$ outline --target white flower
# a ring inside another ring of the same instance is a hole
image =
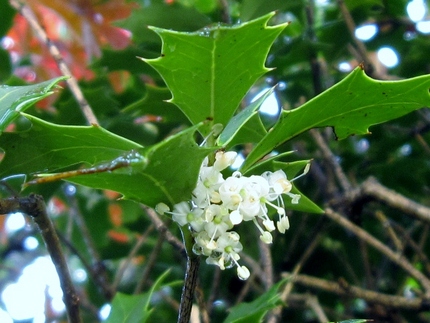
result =
[[[292,188],[292,184],[291,183],[287,178],[286,174],[281,170],[279,170],[275,172],[274,173],[269,171],[262,173],[262,177],[266,178],[269,184],[270,188],[270,193],[268,197],[268,201],[272,201],[276,199],[282,194],[286,194],[290,192]]]
[[[193,246],[193,252],[199,255],[200,254],[207,256],[211,256],[212,253],[215,248],[211,248],[207,247],[209,246],[210,238],[206,231],[201,231],[194,237],[195,243]]]
[[[283,234],[287,230],[288,230],[290,226],[288,217],[286,216],[284,216],[280,218],[280,219],[277,223],[277,227],[279,232]]]
[[[172,214],[172,219],[176,222],[181,226],[183,226],[188,223],[188,218],[187,220],[188,215],[191,211],[191,208],[188,202],[181,202],[175,205],[173,211],[168,213]]]
[[[208,248],[215,249],[217,246],[218,242],[215,242],[215,239],[220,236],[227,232],[227,230],[232,228],[232,224],[230,222],[228,214],[226,215],[221,215],[222,214],[215,216],[215,217],[212,222],[207,222],[204,226],[205,231],[206,231],[211,238],[209,242],[209,244]]]
[[[263,221],[263,224],[266,229],[266,230],[270,232],[275,230],[274,222],[272,220],[268,219]]]
[[[230,210],[236,210],[242,201],[241,191],[244,183],[244,178],[236,176],[229,177],[220,185],[219,190],[220,199],[225,207]]]
[[[164,213],[172,214],[172,219],[176,222],[181,226],[183,226],[186,224],[190,224],[193,230],[197,232],[201,231],[204,225],[203,214],[203,210],[196,208],[191,208],[190,203],[186,202],[180,202],[174,206],[173,212],[164,211]],[[162,205],[157,208],[163,210],[166,208]]]
[[[171,210],[170,209],[165,203],[158,203],[155,208],[155,210],[158,214],[163,215],[167,212]]]
[[[202,166],[200,170],[199,178],[195,188],[192,193],[193,197],[193,202],[199,207],[204,207],[211,203],[216,203],[220,202],[219,194],[217,191],[219,187],[224,180],[222,174],[218,171],[211,167]]]
[[[249,278],[250,274],[250,273],[247,267],[243,266],[238,266],[237,269],[237,273],[238,277],[242,280],[247,280]]]
[[[242,222],[243,218],[243,217],[240,211],[239,210],[235,210],[230,213],[230,220],[234,226]]]
[[[192,193],[191,201],[185,201],[175,204],[172,213],[166,204],[160,202],[156,207],[156,211],[160,214],[172,214],[172,219],[182,226],[188,224],[194,238],[193,253],[206,256],[206,263],[218,266],[222,270],[236,265],[238,277],[243,280],[249,279],[250,273],[248,268],[239,264],[240,257],[239,253],[243,249],[239,234],[234,231],[230,231],[234,226],[247,221],[252,221],[260,233],[260,239],[265,243],[270,244],[274,241],[271,232],[277,228],[279,232],[284,233],[290,226],[285,210],[284,201],[281,195],[288,195],[291,199],[291,203],[295,204],[299,203],[300,195],[291,193],[293,181],[307,173],[309,169],[309,164],[307,164],[303,173],[290,181],[282,169],[275,172],[265,172],[260,176],[254,175],[247,177],[237,171],[225,180],[221,171],[232,165],[238,153],[231,151],[218,151],[215,156],[215,163],[209,167],[209,158],[205,158],[202,164],[196,186]],[[274,221],[270,218],[268,210],[269,206],[275,209],[279,217],[275,227]]]
[[[217,241],[217,248],[214,250],[217,251],[217,263],[219,267],[223,270],[227,267],[228,268],[234,265],[238,265],[237,260],[241,259],[238,253],[244,248],[240,242],[240,235],[233,231],[229,231],[231,232],[226,232],[219,237]]]
[[[271,244],[273,240],[272,236],[269,231],[264,231],[259,224],[256,218],[255,217],[253,221],[256,226],[260,232],[261,234],[260,239],[267,244]]]
[[[242,201],[239,207],[240,211],[243,215],[244,220],[247,221],[252,220],[256,216],[262,213],[266,213],[266,209],[264,204],[265,198],[269,192],[269,186],[267,180],[260,176],[253,176],[244,181],[243,187],[241,191]]]
[[[270,232],[266,231],[264,231],[260,237],[260,238],[263,242],[267,244],[271,244],[273,242],[273,238]]]
[[[225,151],[218,151],[215,156],[214,170],[221,171],[230,166],[233,164],[237,156],[237,152],[233,151],[223,152]]]

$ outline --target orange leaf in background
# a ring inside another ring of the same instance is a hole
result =
[[[123,222],[123,211],[120,205],[116,204],[117,203],[113,203],[109,205],[108,210],[109,215],[111,223],[116,227],[120,226]]]
[[[107,234],[108,234],[108,237],[116,242],[125,244],[129,242],[130,240],[130,238],[128,234],[121,232],[113,230],[109,230]]]
[[[130,72],[126,71],[113,71],[108,74],[108,78],[113,88],[116,93],[120,93],[124,91],[126,87],[129,80],[130,80],[131,76]]]
[[[33,8],[38,1],[40,5],[50,8],[60,15],[68,28],[65,32],[83,46],[89,60],[93,56],[100,56],[100,46],[109,44],[115,49],[121,49],[126,47],[130,41],[130,34],[126,31],[120,28],[110,25],[113,21],[126,18],[131,14],[132,9],[137,7],[137,4],[127,2],[124,0],[111,0],[107,1],[91,0],[38,0],[30,3]]]
[[[121,196],[121,194],[115,191],[109,190],[103,190],[104,195],[109,199],[114,200],[119,199]]]
[[[101,52],[101,46],[110,46],[115,49],[122,49],[130,44],[130,32],[111,25],[113,21],[126,18],[131,14],[132,9],[137,7],[137,3],[131,3],[124,0],[111,0],[107,1],[93,0],[32,0],[27,3],[34,13],[39,23],[45,30],[49,38],[59,49],[65,62],[69,67],[76,78],[92,79],[93,74],[87,67],[92,58],[100,56]],[[14,25],[3,42],[3,46],[10,51],[13,61],[19,66],[22,59],[29,58],[33,66],[16,67],[15,74],[29,81],[39,81],[49,79],[61,74],[56,63],[49,53],[45,44],[41,44],[34,34],[27,22],[22,16],[16,15]]]

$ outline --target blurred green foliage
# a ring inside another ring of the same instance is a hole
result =
[[[156,145],[168,136],[181,131],[190,124],[185,115],[168,101],[171,96],[162,77],[149,65],[136,58],[158,59],[162,48],[161,38],[148,26],[190,32],[221,22],[227,24],[243,23],[277,10],[269,25],[289,23],[271,47],[266,64],[270,69],[254,86],[250,93],[258,93],[279,83],[274,91],[281,106],[288,111],[301,105],[345,78],[349,73],[339,67],[341,63],[348,63],[351,70],[367,59],[372,65],[364,67],[372,78],[388,81],[414,77],[430,73],[428,54],[430,47],[430,35],[419,32],[406,13],[407,0],[386,1],[374,0],[344,2],[356,26],[376,24],[377,34],[364,43],[367,57],[361,57],[338,1],[233,0],[229,1],[184,0],[180,1],[142,0],[129,17],[114,24],[131,31],[131,44],[120,50],[106,46],[88,67],[95,75],[91,80],[80,80],[80,86],[104,129],[123,137],[100,146],[95,138],[94,147],[114,149],[114,143],[118,142],[122,153],[141,146]],[[272,263],[269,267],[262,251],[257,246],[258,235],[244,228],[239,229],[244,245],[254,246],[245,250],[252,263],[262,270],[271,270],[275,283],[281,280],[281,272],[291,272],[300,263],[302,273],[335,282],[342,278],[352,285],[387,294],[417,296],[416,283],[410,276],[380,253],[360,242],[353,234],[321,215],[301,212],[290,212],[291,229],[284,235],[277,234],[270,249]],[[371,127],[369,135],[353,136],[339,142],[330,127],[320,131],[335,159],[354,187],[372,175],[383,185],[424,205],[429,205],[430,151],[430,115],[427,107],[387,123]],[[338,183],[332,165],[310,133],[303,133],[276,148],[279,153],[291,151],[296,152],[281,158],[283,162],[313,159],[311,172],[294,184],[320,207],[334,203],[354,223],[367,231],[389,247],[395,249],[396,244],[386,227],[389,223],[403,244],[402,253],[428,276],[430,244],[428,237],[428,224],[407,216],[402,210],[364,199],[350,205],[345,197],[346,193]],[[80,255],[90,263],[94,260],[77,224],[70,226],[69,215],[72,211],[81,213],[110,281],[114,280],[120,266],[151,223],[145,211],[137,204],[100,191],[77,186],[77,193],[71,197],[65,193],[66,184],[45,185],[34,189],[56,204],[55,223]],[[133,256],[128,268],[117,286],[121,293],[133,293],[135,287],[144,275],[143,292],[149,293],[151,287],[168,268],[170,272],[164,279],[165,287],[154,293],[151,305],[154,309],[148,321],[170,322],[175,320],[181,285],[165,283],[183,279],[185,259],[169,243],[158,244],[159,234],[153,229]],[[282,322],[318,322],[318,315],[306,302],[294,301],[294,296],[315,295],[329,320],[343,320],[360,317],[372,319],[376,322],[429,322],[429,310],[414,311],[380,306],[357,299],[341,297],[317,288],[295,284],[289,301],[280,314]],[[200,271],[201,292],[209,308],[211,322],[221,322],[230,315],[228,311],[236,303],[253,302],[273,296],[274,286],[271,290],[262,280],[264,273],[249,282],[241,282],[232,271],[217,272],[215,267],[202,264]],[[55,109],[28,108],[35,123],[54,129],[51,123],[81,127],[86,124],[70,91],[65,88],[50,105]],[[27,55],[16,61],[6,47],[0,50],[0,82],[14,86],[19,81],[15,72],[26,63]],[[88,303],[98,308],[110,300],[104,298],[97,284],[89,279],[78,286]],[[398,53],[399,64],[389,70],[380,63],[375,52],[383,46],[389,46]],[[12,26],[14,12],[5,0],[0,0],[0,36],[5,36]],[[28,156],[37,157],[37,129],[25,129],[35,142],[19,151],[23,163],[32,163]],[[23,133],[6,133],[0,140],[3,149],[10,148],[16,142],[25,141]],[[73,153],[74,163],[91,159],[90,163],[112,160],[113,156],[103,156],[94,161],[92,156],[81,151]],[[4,175],[15,174],[14,167],[20,167],[19,159],[9,163],[7,154],[2,164]],[[119,91],[111,78],[114,72],[125,72]],[[299,262],[316,238],[319,242],[304,264]],[[176,225],[163,218],[174,235],[180,239],[180,232]],[[93,313],[86,311],[85,322],[99,321]],[[389,218],[386,223],[375,217],[377,210]],[[234,148],[248,153],[250,148],[242,143]],[[123,180],[124,189],[140,185]],[[254,97],[250,94],[242,100],[245,107]],[[150,263],[151,254],[157,249],[156,262]],[[148,294],[141,294],[134,301],[145,301]],[[2,277],[3,285],[12,278],[5,273]],[[7,238],[0,247],[5,251],[9,246]],[[40,163],[32,171],[40,170],[47,160]],[[203,158],[203,153],[196,148],[197,158]],[[61,151],[61,142],[52,150]],[[45,140],[46,146],[58,138]],[[276,299],[265,311],[278,304]],[[20,129],[20,120],[16,119],[16,128]],[[99,132],[89,126],[86,131]],[[14,266],[6,257],[5,264]],[[29,259],[35,255],[27,251]],[[188,167],[184,161],[180,168]]]

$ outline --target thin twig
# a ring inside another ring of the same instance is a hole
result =
[[[108,301],[112,299],[114,295],[115,288],[111,286],[107,275],[106,268],[103,264],[102,260],[98,252],[95,244],[89,231],[86,223],[80,211],[77,201],[76,196],[71,191],[75,192],[75,187],[71,184],[66,184],[64,191],[70,205],[70,212],[71,216],[75,222],[85,243],[88,253],[91,259],[93,271],[96,273],[97,280],[96,280],[98,287],[102,290],[104,295]],[[73,190],[69,191],[70,187]]]
[[[398,236],[397,235],[390,222],[383,212],[381,211],[376,211],[375,214],[376,218],[380,221],[383,226],[383,227],[387,229],[387,232],[390,238],[393,242],[397,250],[397,252],[403,252],[404,247],[402,242]]]
[[[33,194],[27,197],[17,198],[17,197],[1,199],[0,202],[0,214],[5,214],[18,211],[24,212],[32,217],[39,228],[51,258],[59,277],[61,287],[63,291],[66,308],[70,323],[82,323],[79,311],[79,298],[75,290],[68,268],[67,263],[61,248],[60,242],[53,224],[47,214],[45,202],[41,196]]]
[[[371,61],[368,56],[366,47],[363,42],[358,39],[355,35],[356,26],[354,21],[346,5],[345,4],[344,0],[337,0],[338,4],[343,17],[345,21],[346,25],[356,47],[356,49],[360,57],[358,58],[364,63],[367,74],[371,76],[375,73],[374,67]]]
[[[237,305],[243,302],[243,301],[248,294],[248,293],[253,285],[255,286],[255,282],[258,277],[261,281],[265,278],[263,277],[264,273],[260,266],[261,265],[250,256],[246,254],[242,251],[240,255],[242,260],[246,263],[249,268],[250,266],[250,276],[245,282],[237,296],[234,304]]]
[[[134,292],[134,294],[139,294],[142,290],[145,285],[146,284],[150,274],[155,265],[156,260],[160,253],[162,245],[163,245],[165,239],[164,239],[163,235],[159,234],[156,244],[151,253],[146,263],[145,269],[144,270],[140,279],[136,285]]]
[[[412,250],[416,252],[416,257],[423,265],[423,267],[426,271],[429,276],[430,274],[430,261],[423,249],[423,241],[427,240],[428,225],[425,225],[423,229],[423,233],[420,233],[420,242],[418,243],[414,241],[411,237],[409,232],[402,226],[393,222],[393,227],[400,232],[401,236],[401,240],[404,241],[405,247],[409,246]]]
[[[184,244],[176,237],[173,235],[164,222],[163,222],[155,211],[149,207],[143,206],[143,208],[149,217],[152,222],[155,226],[156,230],[162,234],[166,240],[168,242],[177,250],[183,255],[186,256],[186,252]]]
[[[393,262],[395,263],[406,271],[412,276],[417,279],[425,290],[426,294],[430,297],[430,280],[423,274],[418,270],[403,256],[393,251],[381,242],[375,238],[367,232],[361,228],[354,224],[345,217],[336,212],[329,208],[326,208],[325,213],[328,217],[353,233],[358,237],[379,251],[386,256]]]
[[[264,274],[262,277],[265,290],[269,290],[272,286],[274,281],[273,272],[273,265],[271,253],[269,245],[263,242],[259,239],[258,244],[260,252],[260,260]]]
[[[57,230],[57,234],[62,243],[76,256],[78,257],[83,266],[89,274],[91,278],[94,282],[96,286],[100,288],[103,294],[107,301],[111,301],[114,293],[109,284],[107,284],[105,278],[100,276],[100,267],[104,267],[101,262],[97,267],[91,265],[85,258],[75,247],[62,233]],[[105,272],[105,268],[101,269]]]
[[[323,91],[322,79],[321,74],[321,67],[318,61],[318,54],[316,50],[312,49],[308,51],[309,60],[311,71],[313,87],[315,96],[319,94]],[[317,37],[315,33],[314,22],[314,14],[315,4],[313,0],[310,0],[307,6],[305,6],[305,10],[307,23],[307,27],[306,34],[309,41],[313,43],[318,43]]]
[[[71,71],[65,62],[58,48],[50,39],[44,29],[40,24],[34,14],[28,6],[18,0],[10,0],[11,6],[17,10],[28,22],[38,37],[48,48],[50,53],[56,62],[62,74],[69,77],[66,81],[69,86],[70,90],[78,103],[81,110],[88,123],[94,125],[98,125],[97,119],[90,106],[84,96],[78,84]]]
[[[195,290],[198,276],[198,271],[200,263],[200,257],[196,255],[188,255],[187,260],[187,265],[184,284],[182,291],[181,300],[179,311],[178,319],[177,323],[189,323],[190,319]]]
[[[213,304],[218,294],[220,284],[221,276],[221,269],[217,266],[215,266],[214,272],[214,276],[211,282],[211,288],[207,303],[208,312],[209,314],[212,312]]]
[[[314,251],[321,241],[323,236],[321,230],[317,235],[311,242],[302,256],[295,266],[291,275],[295,275],[299,273],[306,262],[310,257]],[[289,280],[283,289],[281,295],[281,300],[286,303],[288,297],[292,290],[294,285],[294,280]],[[268,323],[274,323],[279,321],[281,314],[282,310],[282,306],[277,306],[272,312],[268,320]]]
[[[359,298],[371,303],[383,305],[392,308],[401,309],[418,310],[422,311],[430,309],[430,301],[418,298],[411,298],[389,295],[373,291],[350,285],[346,282],[344,280],[340,282],[334,282],[302,274],[298,275],[294,275],[289,273],[284,273],[283,276],[292,279],[297,284],[298,284],[333,293],[342,296],[354,298]]]
[[[359,244],[361,253],[365,276],[365,286],[368,288],[372,289],[373,286],[375,286],[375,280],[372,274],[372,270],[371,265],[369,259],[368,246],[363,240],[359,240]]]
[[[155,227],[151,224],[139,238],[129,253],[124,261],[122,261],[115,275],[115,277],[113,281],[112,288],[113,290],[117,290],[119,284],[127,268],[132,261],[135,256],[145,242],[146,242],[149,235],[154,228]]]
[[[328,319],[319,302],[318,298],[314,295],[309,295],[306,301],[306,303],[313,311],[317,317],[320,323],[323,323],[328,322]]]
[[[200,284],[200,280],[197,280],[197,284],[195,292],[196,292],[196,298],[198,305],[199,317],[200,319],[201,317],[201,322],[199,318],[199,322],[204,323],[210,323],[210,319],[207,305],[205,301],[204,292],[204,291]]]
[[[370,177],[360,185],[362,194],[368,195],[381,201],[397,209],[415,217],[416,218],[428,223],[430,223],[430,208],[416,202],[394,191],[389,189],[382,185],[373,177]]]
[[[352,186],[339,163],[322,136],[318,129],[313,129],[309,131],[311,135],[317,144],[321,151],[325,160],[329,163],[339,183],[344,191],[347,192],[351,190]]]
[[[218,0],[219,5],[221,8],[221,12],[222,22],[229,24],[233,23],[232,22],[232,21],[229,8],[229,4],[227,0]]]
[[[328,319],[326,315],[319,302],[318,298],[314,295],[308,293],[306,294],[293,294],[289,295],[288,299],[288,304],[299,303],[303,303],[313,311],[317,318],[320,323],[324,323],[328,322]]]

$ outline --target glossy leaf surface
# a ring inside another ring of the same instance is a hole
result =
[[[57,85],[60,81],[64,80],[68,77],[59,77],[52,80],[32,85],[24,86],[0,86],[0,133],[3,132],[8,125],[19,116],[19,112],[24,111],[35,103],[52,94],[55,89],[58,88]]]
[[[345,79],[321,94],[296,109],[283,111],[278,121],[264,139],[260,141],[248,157],[243,166],[246,169],[277,146],[312,128],[323,127],[333,127],[334,132],[337,139],[343,139],[351,135],[368,134],[369,126],[385,122],[399,117],[430,104],[429,88],[430,84],[430,76],[428,75],[400,81],[380,81],[369,78],[359,66],[345,78]]]
[[[286,24],[272,27],[266,25],[274,13],[270,13],[262,17],[244,24],[228,27],[221,24],[205,28],[197,32],[189,33],[177,32],[153,27],[152,29],[159,34],[163,42],[161,58],[153,59],[145,59],[145,61],[157,70],[162,76],[173,95],[171,102],[177,105],[194,125],[207,119],[215,124],[220,123],[225,126],[238,107],[241,100],[258,78],[269,70],[264,65],[270,47],[277,36],[285,28]],[[200,130],[205,136],[210,130],[210,124]]]

